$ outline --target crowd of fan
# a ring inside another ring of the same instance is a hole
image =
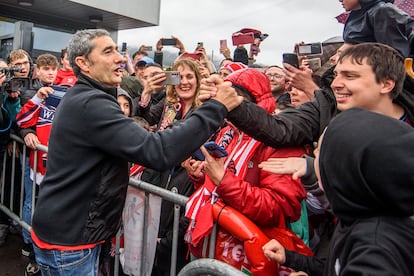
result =
[[[39,193],[31,233],[22,230],[24,245],[22,253],[30,258],[24,275],[38,275],[49,263],[45,254],[48,250],[99,249],[89,265],[99,264],[99,274],[112,275],[114,268],[112,249],[115,234],[123,220],[125,254],[131,254],[131,235],[137,235],[135,204],[139,197],[124,178],[112,178],[125,169],[122,162],[128,161],[129,176],[169,190],[177,188],[179,194],[189,197],[186,209],[180,213],[177,272],[193,259],[207,257],[205,243],[215,221],[218,225],[215,258],[254,275],[274,275],[282,271],[291,275],[410,275],[413,257],[410,251],[414,226],[412,178],[414,153],[412,149],[414,116],[414,80],[405,74],[404,59],[414,57],[414,19],[393,5],[393,1],[375,0],[341,0],[344,9],[350,13],[344,27],[343,41],[325,44],[318,68],[311,67],[309,56],[299,56],[299,67],[274,60],[262,68],[253,68],[254,58],[267,35],[253,29],[255,39],[248,52],[243,44],[236,47],[232,58],[229,47],[220,48],[224,58],[216,69],[202,44],[189,53],[179,38],[173,37],[179,52],[170,69],[163,66],[163,39],[157,41],[153,59],[142,45],[131,57],[127,48],[122,54],[104,30],[77,31],[67,48],[62,50],[60,63],[53,54],[42,54],[34,61],[23,49],[13,50],[6,61],[0,59],[0,67],[19,68],[12,77],[33,79],[30,86],[16,91],[9,89],[3,92],[1,145],[8,164],[14,157],[20,162],[24,177],[23,220],[32,226],[32,192]],[[162,201],[159,211],[153,213],[157,235],[150,247],[154,248],[149,275],[170,275],[174,209],[172,202]],[[229,154],[223,158],[215,158],[202,146],[203,159],[191,154],[206,141],[213,141]],[[0,245],[5,243],[8,232],[17,227],[3,212],[0,217]],[[21,155],[21,147],[13,157],[9,133],[20,135],[29,150],[26,156]],[[46,101],[57,89],[68,90],[58,105]],[[101,43],[109,45],[108,58],[99,60]],[[124,275],[134,275],[135,265],[123,264]],[[179,84],[170,84],[170,72],[179,72]],[[34,151],[39,144],[49,146],[49,154]],[[56,172],[63,163],[72,176],[64,181],[65,169]],[[91,160],[72,165],[79,173],[70,172],[71,164],[83,158]],[[5,83],[7,76],[0,72],[0,82]],[[58,182],[65,195],[53,188]],[[68,108],[77,101],[79,111]],[[82,55],[81,47],[88,47],[87,56]],[[75,211],[64,209],[77,203]],[[103,189],[108,183],[119,188]],[[87,185],[75,185],[80,178]],[[9,171],[4,184],[10,185]],[[95,195],[89,194],[93,187],[97,190]],[[78,44],[88,39],[94,43]],[[303,42],[294,45],[295,52]],[[40,189],[33,189],[33,181]]]

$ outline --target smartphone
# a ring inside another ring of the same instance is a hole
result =
[[[141,48],[145,51],[152,51],[152,46],[144,46]]]
[[[232,37],[232,42],[234,46],[245,44],[252,44],[254,41],[254,34],[252,33],[240,33],[236,34],[233,34]]]
[[[123,42],[121,48],[121,52],[125,52],[127,48],[127,43],[125,42]]]
[[[174,38],[162,38],[161,40],[161,44],[164,46],[175,46],[177,44],[177,40]]]
[[[321,68],[321,59],[319,58],[311,58],[309,59],[304,59],[302,64],[307,65],[308,65],[310,69],[314,72],[315,72]]]
[[[192,154],[192,158],[200,161],[204,161],[205,160],[205,156],[204,155],[200,149],[198,149]]]
[[[180,84],[180,72],[176,71],[165,71],[166,79],[163,83],[165,85],[176,85]]]
[[[282,53],[283,63],[287,63],[297,68],[299,68],[298,56],[296,54],[292,53]]]
[[[228,155],[227,151],[222,147],[216,144],[215,142],[211,141],[206,143],[205,142],[204,146],[209,153],[211,155],[216,158],[220,158],[224,157]]]
[[[298,46],[298,53],[296,53],[300,56],[305,56],[320,55],[324,52],[323,51],[322,43],[318,42],[320,43],[312,43],[301,45]]]
[[[204,47],[203,44],[204,46],[203,42],[198,42],[197,44],[197,48]]]
[[[229,47],[227,45],[227,40],[225,39],[221,40],[220,41],[220,49],[224,49]]]
[[[188,53],[186,52],[182,54],[182,57],[189,58],[199,61],[200,61],[200,55],[195,53]]]
[[[219,158],[226,157],[228,154],[226,150],[222,147],[218,145],[213,141],[209,141],[211,142],[207,142],[203,145],[209,153],[211,155],[215,158]],[[194,152],[192,156],[193,158],[198,160],[203,161],[205,160],[205,156],[204,155],[200,149],[199,149]]]

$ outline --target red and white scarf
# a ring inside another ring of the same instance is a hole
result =
[[[137,164],[133,164],[133,165],[130,169],[130,177],[134,178],[135,179],[140,179],[145,168],[146,167]]]

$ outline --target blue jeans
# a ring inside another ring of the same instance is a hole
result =
[[[99,259],[101,244],[91,249],[77,250],[67,250],[63,251],[59,250],[44,250],[39,248],[33,243],[36,261],[40,268],[42,276],[80,276],[98,276]]]
[[[22,217],[23,221],[30,225],[31,225],[32,217],[32,202],[33,180],[30,179],[30,161],[29,157],[25,157],[24,162],[24,201],[23,206]],[[23,228],[22,233],[23,239],[26,244],[31,243],[29,244],[33,243],[31,238],[30,233]],[[23,160],[23,156],[21,154],[21,160]]]

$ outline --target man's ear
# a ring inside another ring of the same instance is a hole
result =
[[[385,79],[381,81],[382,85],[381,93],[384,94],[391,93],[395,86],[395,80],[387,79]]]
[[[78,66],[82,72],[89,72],[90,63],[87,58],[86,58],[83,56],[79,56],[75,58],[75,62]]]

